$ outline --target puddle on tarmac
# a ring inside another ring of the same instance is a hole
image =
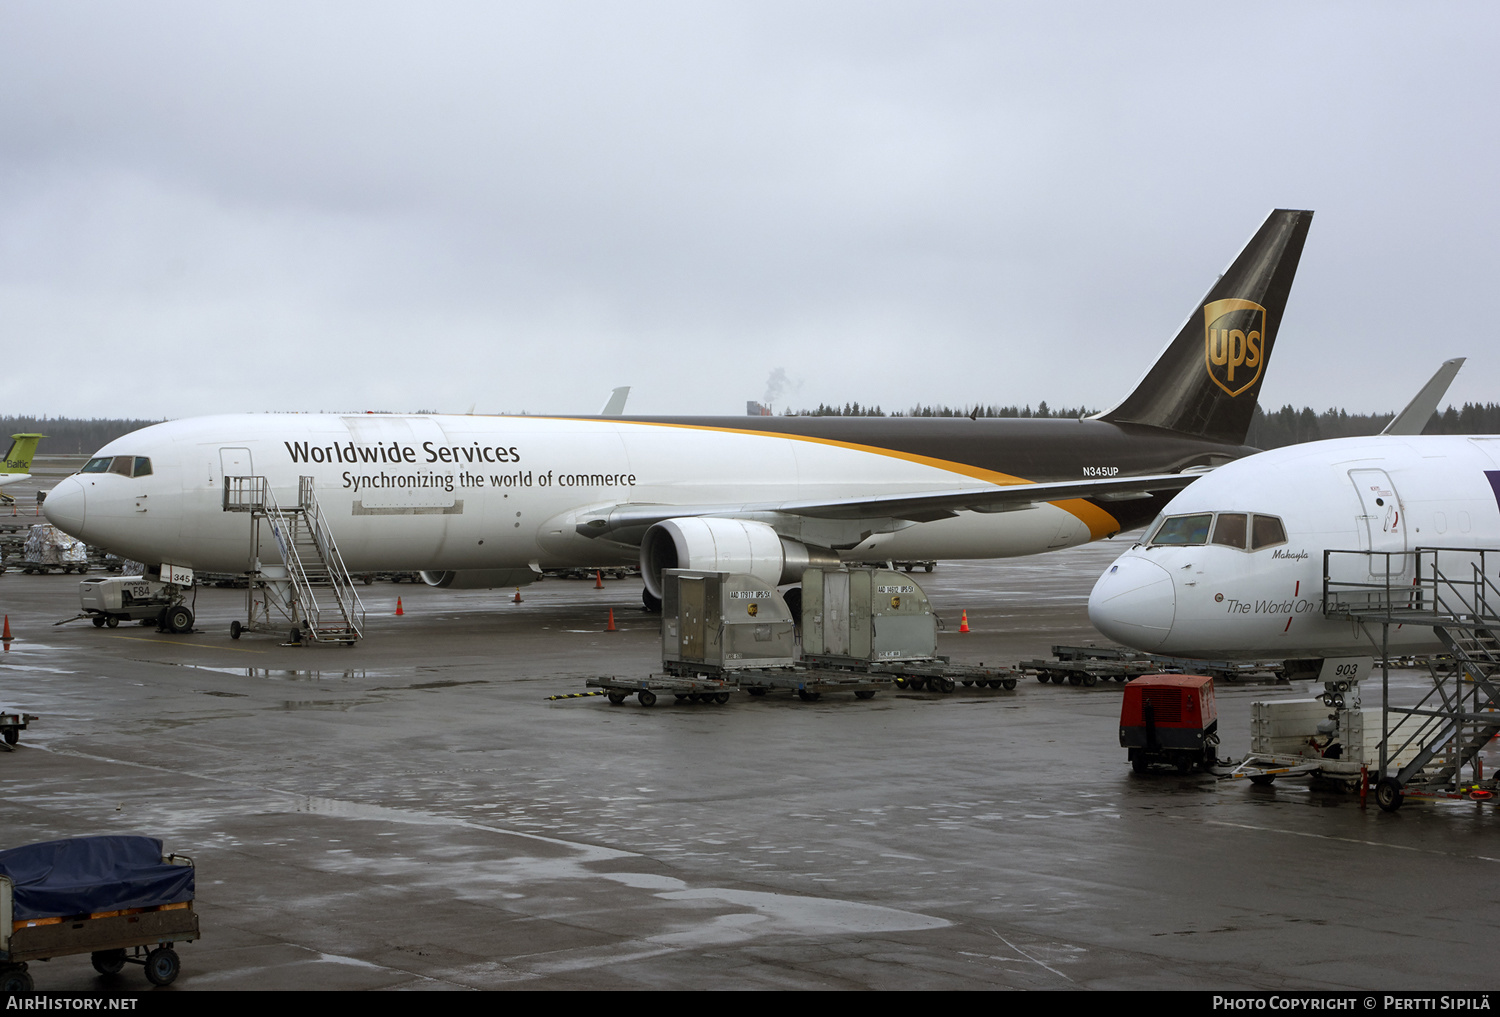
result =
[[[327,681],[360,679],[385,676],[382,672],[359,669],[351,669],[339,671],[320,671],[273,669],[250,667],[219,667],[204,665],[154,661],[148,663],[187,668],[245,678],[287,681]]]

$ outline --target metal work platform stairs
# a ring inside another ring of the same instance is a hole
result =
[[[1324,614],[1381,626],[1382,649],[1392,625],[1429,625],[1448,652],[1446,657],[1427,661],[1433,685],[1413,708],[1390,706],[1388,665],[1385,670],[1382,692],[1384,730],[1380,773],[1387,774],[1391,760],[1406,760],[1393,775],[1400,788],[1458,791],[1466,766],[1475,781],[1481,779],[1479,753],[1500,731],[1500,587],[1491,576],[1500,558],[1500,550],[1475,548],[1421,548],[1404,552],[1326,551],[1324,566]]]
[[[316,499],[312,476],[299,477],[297,504],[283,507],[277,501],[266,478],[262,476],[224,477],[224,511],[249,513],[251,520],[252,591],[249,628],[263,630],[270,627],[268,614],[272,605],[291,620],[299,638],[319,642],[352,644],[361,637],[366,613]],[[286,576],[269,578],[260,563],[261,522],[266,522],[277,545]],[[269,596],[257,603],[253,591],[257,581],[263,584],[287,584],[289,596]]]

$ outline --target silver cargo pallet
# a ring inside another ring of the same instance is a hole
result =
[[[644,708],[654,706],[659,696],[670,694],[679,702],[725,704],[738,688],[736,681],[699,675],[687,676],[664,674],[654,674],[644,679],[631,679],[608,676],[587,679],[586,688],[604,690],[611,705],[622,705],[632,694]]]

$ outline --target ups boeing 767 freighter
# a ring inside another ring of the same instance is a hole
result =
[[[1310,211],[1275,210],[1205,296],[1140,384],[1115,409],[1087,419],[767,417],[583,417],[396,415],[227,415],[175,421],[147,427],[112,442],[46,497],[45,516],[68,533],[134,560],[224,573],[254,568],[245,515],[224,510],[230,478],[263,476],[282,503],[295,502],[301,478],[310,476],[323,514],[350,571],[412,570],[441,585],[510,587],[548,568],[641,564],[647,607],[659,607],[662,569],[675,567],[748,572],[774,584],[795,583],[810,564],[1022,556],[1073,546],[1143,525],[1202,471],[1252,453],[1244,444],[1312,216]]]

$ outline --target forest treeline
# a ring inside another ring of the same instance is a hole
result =
[[[1394,413],[1372,414],[1351,414],[1338,408],[1319,412],[1307,407],[1300,409],[1287,405],[1268,414],[1257,406],[1245,444],[1256,448],[1267,449],[1316,440],[1377,434],[1392,420]],[[856,403],[846,403],[843,407],[820,404],[816,409],[785,412],[788,416],[880,416],[947,417],[963,416],[1029,418],[1071,418],[1093,415],[1097,410],[1082,408],[1051,409],[1044,400],[1036,408],[1011,406],[954,407],[934,405],[917,405],[906,411],[884,412],[879,405],[862,407]],[[1433,415],[1424,429],[1424,434],[1500,434],[1500,404],[1465,403],[1461,408],[1452,406]]]
[[[82,454],[91,453],[122,435],[159,422],[155,420],[123,419],[79,419],[56,417],[0,416],[0,443],[8,448],[10,435],[17,433],[38,433],[48,436],[38,444],[38,454]]]
[[[1257,407],[1246,443],[1255,448],[1269,449],[1314,440],[1375,434],[1382,430],[1395,414],[1351,414],[1335,408],[1318,413],[1309,407],[1298,409],[1288,405],[1267,414]],[[132,419],[85,419],[20,417],[0,417],[0,442],[17,432],[41,433],[48,436],[38,447],[41,454],[90,453],[122,435],[159,421]],[[1036,406],[1009,406],[953,407],[942,405],[918,405],[904,411],[885,412],[881,407],[847,403],[841,407],[821,404],[815,409],[786,410],[784,416],[832,416],[959,417],[974,415],[990,418],[1073,418],[1092,415],[1098,411],[1084,407],[1052,409],[1044,400]],[[1434,414],[1424,430],[1426,434],[1500,434],[1500,404],[1466,403]]]

